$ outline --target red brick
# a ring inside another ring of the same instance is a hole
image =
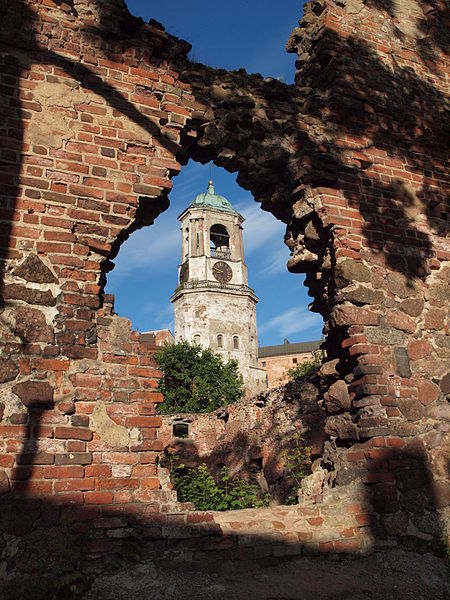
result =
[[[104,465],[95,464],[93,465],[89,465],[84,468],[85,473],[85,477],[92,478],[107,478],[111,477],[112,470],[110,466]]]
[[[141,489],[160,489],[161,485],[159,478],[155,477],[151,478],[146,478],[141,480]]]
[[[112,490],[131,489],[135,489],[139,487],[139,482],[137,479],[129,478],[113,478],[109,479],[102,479],[97,482],[97,490]]]
[[[83,491],[95,489],[95,481],[92,479],[75,479],[71,480],[70,479],[62,481],[56,481],[54,484],[54,489],[56,493],[61,492]]]
[[[94,504],[95,505],[105,505],[112,504],[113,500],[113,496],[112,492],[102,491],[96,491],[92,492],[86,492],[84,497],[86,505]]]
[[[160,427],[162,424],[162,418],[158,416],[140,416],[136,417],[135,416],[131,417],[126,417],[126,427],[143,427],[145,428],[150,427]]]

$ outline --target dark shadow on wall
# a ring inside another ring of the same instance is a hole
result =
[[[326,502],[295,507],[279,507],[290,512],[290,518],[303,523],[297,530],[291,524],[283,531],[281,524],[288,513],[277,513],[277,509],[258,509],[254,516],[250,511],[222,514],[229,521],[249,523],[250,531],[240,531],[238,526],[224,532],[211,513],[178,512],[173,509],[167,514],[156,512],[154,504],[141,504],[139,513],[134,507],[117,505],[101,506],[72,505],[41,491],[41,497],[27,495],[17,488],[0,499],[0,541],[5,559],[4,568],[15,576],[3,596],[6,600],[28,597],[16,594],[30,586],[37,594],[32,598],[51,597],[49,590],[59,584],[59,598],[72,598],[75,590],[88,589],[98,576],[117,575],[116,589],[121,586],[126,574],[148,561],[162,568],[175,568],[179,571],[216,571],[230,574],[255,568],[264,569],[296,557],[316,557],[318,562],[309,563],[310,571],[320,571],[323,565],[318,558],[331,554],[343,556],[359,554],[356,549],[358,534],[363,534],[369,551],[373,542],[378,548],[398,546],[421,553],[443,550],[444,531],[437,509],[444,507],[446,502],[444,489],[432,477],[424,450],[413,441],[410,446],[400,450],[373,447],[367,450],[369,458],[362,492],[355,498],[355,489],[351,484],[326,492]],[[436,597],[435,581],[422,581],[419,588],[434,590],[429,597]],[[381,587],[384,593],[393,593],[399,582],[395,579]],[[356,519],[351,526],[346,519],[350,513]],[[372,587],[372,598],[383,598]],[[152,593],[151,584],[146,583],[145,594]],[[279,593],[285,593],[283,580],[279,584]],[[442,593],[445,587],[443,562]],[[350,587],[346,593],[357,593]],[[312,532],[320,533],[319,541]]]
[[[161,465],[170,470],[180,464],[185,465],[185,469],[194,469],[204,462],[218,484],[221,479],[221,467],[226,466],[232,478],[243,479],[261,488],[261,494],[269,490],[273,502],[283,505],[289,496],[296,493],[295,479],[298,475],[303,457],[305,474],[311,472],[311,463],[322,454],[323,443],[328,438],[324,429],[326,414],[317,401],[319,394],[319,380],[314,376],[296,380],[261,394],[250,400],[241,401],[229,408],[225,407],[208,414],[164,415],[163,419],[170,423],[189,422],[187,439],[174,437],[163,450]],[[210,447],[206,452],[200,450],[206,444],[202,438],[203,432]]]
[[[183,154],[214,161],[230,170],[240,170],[240,182],[249,187],[275,213],[286,217],[293,196],[292,181],[327,185],[336,182],[337,173],[347,172],[349,180],[357,186],[348,199],[359,207],[366,220],[365,231],[371,246],[387,254],[389,265],[412,278],[423,276],[425,255],[432,249],[427,235],[416,231],[408,217],[408,207],[413,206],[408,190],[363,180],[358,173],[362,167],[348,167],[343,150],[330,143],[324,148],[310,134],[298,133],[297,120],[305,99],[300,92],[297,96],[291,87],[242,74],[233,76],[265,102],[269,113],[278,111],[283,116],[271,125],[270,120],[253,119],[245,94],[222,103],[211,102],[216,114],[216,122],[209,133],[206,127],[197,147],[187,147]],[[151,512],[137,516],[127,507],[85,507],[57,506],[45,490],[37,490],[27,481],[30,465],[39,462],[38,442],[42,433],[42,412],[30,410],[25,436],[28,443],[19,454],[18,463],[25,480],[2,496],[1,520],[3,534],[23,536],[16,548],[6,548],[5,537],[0,542],[7,557],[7,569],[15,566],[25,574],[35,569],[50,572],[64,547],[73,550],[65,563],[54,567],[59,577],[79,568],[79,554],[83,554],[89,567],[95,566],[95,556],[102,551],[118,560],[115,566],[147,556],[167,560],[174,556],[185,558],[193,551],[208,552],[212,560],[238,562],[259,541],[270,547],[274,541],[261,535],[236,545],[236,536],[225,541],[217,527],[211,525],[210,536],[200,533],[189,516],[173,518]],[[144,126],[173,152],[180,153],[136,108],[84,66],[41,48],[34,37],[32,12],[25,2],[9,2],[0,6],[0,21],[6,29],[12,21],[22,24],[21,53],[7,57],[2,64],[4,83],[0,90],[2,105],[0,119],[0,171],[2,179],[1,212],[1,247],[8,248],[11,241],[23,147],[23,123],[29,118],[18,91],[19,76],[35,61],[57,65],[137,123]],[[439,173],[439,157],[430,157],[429,149],[437,140],[427,134],[445,137],[448,124],[442,111],[444,96],[409,70],[401,69],[394,75],[360,41],[335,38],[329,41],[341,52],[341,59],[351,55],[369,75],[350,87],[357,100],[363,92],[366,99],[371,80],[382,79],[393,91],[397,106],[407,97],[409,105],[419,101],[419,111],[428,116],[422,132],[404,137],[406,111],[396,111],[389,99],[380,99],[387,125],[382,127],[382,117],[373,116],[371,135],[376,146],[397,149],[413,170],[432,167]],[[442,503],[438,485],[431,483],[430,471],[424,456],[411,457],[400,452],[390,460],[394,461],[396,486],[390,481],[367,487],[369,500],[374,502],[382,516],[373,518],[372,530],[382,537],[394,532],[405,539],[405,510],[440,537],[442,529],[434,509]],[[441,225],[440,205],[435,204],[431,181],[418,198],[418,204],[433,227]],[[396,252],[400,227],[418,249],[416,262],[411,265]],[[326,59],[323,49],[321,82],[331,82],[337,63]],[[337,123],[349,115],[343,96],[330,105]],[[372,195],[386,202],[386,210],[374,211],[365,205],[365,198]],[[325,110],[329,103],[310,104],[311,113],[326,121],[320,107]],[[208,71],[209,83],[221,83],[227,73]],[[350,119],[345,126],[349,133],[362,133],[364,127]],[[277,552],[283,556],[293,554],[291,545],[280,541]],[[313,553],[308,544],[298,541],[296,552]],[[398,204],[394,220],[387,214],[394,199]],[[211,98],[197,86],[198,96],[209,102]],[[374,472],[384,472],[381,463],[374,462]],[[197,68],[185,63],[187,77]],[[273,198],[279,198],[280,208],[271,204]],[[311,154],[311,164],[306,164],[303,158]],[[386,145],[386,132],[393,133]],[[8,251],[8,258],[15,258],[14,251]],[[420,153],[407,146],[416,144]],[[102,27],[105,32],[108,24],[106,18]],[[256,562],[263,564],[263,559],[255,557]],[[164,43],[159,50],[164,57]],[[395,232],[389,229],[395,221]],[[291,150],[299,147],[294,157]],[[6,35],[1,43],[9,43]],[[227,148],[235,155],[227,156]]]

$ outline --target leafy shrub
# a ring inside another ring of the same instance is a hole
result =
[[[292,448],[284,450],[283,454],[285,458],[285,477],[291,483],[292,490],[286,500],[286,504],[296,504],[298,500],[297,497],[297,491],[301,485],[301,481],[311,473],[311,448],[305,445],[304,441],[301,436],[297,436],[295,440],[295,444]]]
[[[291,380],[295,380],[305,376],[315,374],[321,366],[321,358],[317,355],[310,361],[300,363],[295,366],[287,370],[287,375]]]
[[[194,469],[186,469],[182,463],[172,468],[172,475],[179,502],[193,502],[196,510],[214,510],[221,511],[264,506],[268,505],[270,498],[269,494],[262,495],[258,486],[241,479],[230,477],[228,467],[223,467],[221,471],[221,484],[217,485],[214,479],[208,470],[207,466],[203,463]]]
[[[199,413],[206,413],[236,401],[243,397],[245,392],[241,375],[239,374],[237,361],[233,360],[224,363],[221,357],[210,350],[195,344],[191,344],[186,341],[182,341],[175,344],[168,344],[154,354],[155,361],[163,373],[158,389],[163,393],[164,400],[158,407],[158,412],[165,414],[173,414],[178,412]]]

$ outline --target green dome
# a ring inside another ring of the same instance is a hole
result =
[[[223,196],[215,194],[215,190],[211,180],[209,182],[208,190],[204,193],[198,194],[195,199],[190,205],[189,208],[200,207],[205,207],[227,212],[236,212],[228,200]]]

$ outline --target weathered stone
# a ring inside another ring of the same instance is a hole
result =
[[[422,418],[424,414],[424,410],[422,404],[418,400],[412,399],[407,399],[400,398],[398,401],[398,406],[404,416],[410,421],[417,421]]]
[[[422,405],[427,406],[435,401],[439,396],[439,387],[429,380],[421,379],[418,383],[418,398]]]
[[[420,490],[410,490],[405,492],[400,495],[400,505],[407,510],[411,512],[423,512],[428,503],[426,495]]]
[[[336,368],[338,363],[339,363],[339,359],[338,358],[323,363],[320,368],[317,374],[321,377],[327,377],[336,376],[337,372]]]
[[[447,315],[446,311],[443,309],[434,308],[430,308],[425,315],[424,323],[426,328],[432,330],[439,330],[443,329],[446,315]]]
[[[31,308],[19,307],[14,313],[16,324],[15,333],[23,341],[27,343],[32,342],[37,342],[54,343],[54,335],[53,328],[47,324],[45,316],[40,310]]]
[[[450,286],[445,283],[436,283],[429,286],[429,288],[425,290],[425,296],[426,300],[433,299],[443,302],[450,302]]]
[[[422,462],[418,461],[407,468],[396,470],[395,476],[397,485],[400,491],[404,492],[410,490],[422,488],[430,483],[430,475],[428,470]]]
[[[442,378],[440,382],[440,386],[441,390],[444,395],[450,394],[450,372],[447,372]]]
[[[383,292],[373,290],[364,286],[359,286],[354,289],[344,289],[339,291],[337,298],[339,302],[349,301],[356,305],[371,305],[380,304],[383,302],[384,296]]]
[[[441,480],[439,481],[433,481],[430,486],[430,495],[432,503],[435,508],[443,508],[447,507],[450,503],[450,482],[447,480]]]
[[[5,285],[2,291],[3,300],[21,300],[27,303],[48,306],[53,306],[57,303],[55,298],[50,290],[43,291],[26,287],[18,284],[8,284],[10,285]]]
[[[0,422],[2,421],[4,413],[5,407],[4,403],[2,402],[0,402]]]
[[[409,343],[407,349],[408,355],[411,360],[417,360],[423,358],[427,356],[432,353],[432,348],[431,344],[428,340],[424,339],[414,340]]]
[[[371,500],[374,510],[379,513],[395,513],[399,508],[399,504],[397,494],[397,489],[394,484],[384,483],[380,483],[371,488]]]
[[[450,266],[446,265],[441,268],[441,269],[436,275],[438,278],[449,284],[450,284]]]
[[[429,408],[427,412],[428,416],[437,420],[446,422],[450,422],[450,405],[447,401],[446,403],[438,403]]]
[[[7,494],[10,490],[10,483],[9,478],[5,470],[0,468],[0,495]]]
[[[0,383],[4,383],[15,379],[19,372],[19,369],[17,365],[12,359],[8,358],[0,357]]]
[[[346,259],[337,264],[335,271],[335,282],[337,287],[342,288],[356,281],[359,282],[370,282],[370,271],[368,267],[359,262],[350,259]]]
[[[401,298],[407,298],[411,297],[415,295],[417,291],[415,282],[401,273],[397,272],[392,272],[387,275],[386,282],[386,289]]]
[[[51,408],[53,405],[53,388],[48,382],[31,380],[27,381],[21,382],[13,386],[12,390],[20,399],[25,406],[29,408]]]
[[[112,448],[127,448],[129,441],[129,433],[127,428],[115,423],[107,413],[105,404],[98,400],[91,418],[91,428],[97,433],[101,440],[105,442]]]
[[[407,529],[409,521],[408,515],[404,512],[400,512],[393,514],[386,514],[380,515],[379,521],[379,525],[381,529],[380,533],[384,536],[399,536],[404,535]]]
[[[355,423],[351,422],[350,416],[338,415],[340,416],[332,416],[327,419],[325,426],[325,431],[328,435],[342,439],[358,439],[358,428]]]
[[[397,329],[384,326],[378,327],[370,327],[366,329],[367,342],[370,343],[384,345],[400,345],[405,344],[407,337],[405,333]]]
[[[399,329],[408,333],[414,333],[417,326],[415,321],[406,315],[398,311],[394,310],[389,310],[386,315],[386,320],[387,324],[394,328]]]
[[[344,465],[337,469],[336,477],[336,481],[337,485],[341,486],[345,486],[350,484],[361,479],[366,469],[351,466],[347,465]]]
[[[29,254],[23,263],[14,269],[13,274],[14,275],[23,279],[29,282],[40,283],[58,283],[58,280],[51,270],[46,266],[38,256],[34,254]]]
[[[111,323],[107,332],[107,337],[108,341],[112,346],[113,350],[120,351],[121,347],[123,343],[129,340],[131,329],[131,323],[129,319],[118,317],[114,317],[111,321]]]
[[[424,443],[421,438],[414,438],[406,443],[403,450],[403,454],[407,457],[415,459],[426,463],[427,459],[427,455]]]
[[[389,429],[389,434],[396,435],[402,437],[406,437],[413,436],[417,434],[417,426],[412,422],[392,420],[390,424]]]
[[[400,303],[399,308],[401,310],[407,314],[413,317],[418,317],[422,313],[424,305],[424,301],[420,298],[408,298]]]
[[[344,380],[339,380],[331,385],[328,390],[324,395],[324,400],[325,406],[328,412],[333,413],[341,412],[350,408],[351,404],[347,386]]]
[[[422,532],[431,536],[436,539],[440,539],[442,535],[442,523],[438,513],[436,511],[434,506],[427,505],[422,511],[407,509],[412,512],[411,519],[415,526]]]
[[[352,305],[339,305],[333,309],[330,318],[331,322],[336,326],[361,325],[378,325],[381,316],[378,313],[370,311],[364,308],[359,308]]]
[[[411,378],[411,371],[408,353],[405,348],[394,348],[394,357],[396,368],[396,373],[404,378]]]
[[[440,348],[446,349],[450,349],[450,336],[438,333],[434,334],[434,338],[436,345]]]

